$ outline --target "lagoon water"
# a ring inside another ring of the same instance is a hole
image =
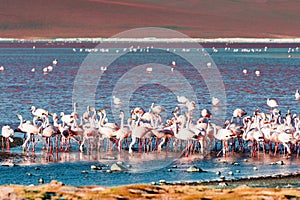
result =
[[[15,114],[22,114],[25,120],[32,120],[30,109],[31,105],[48,110],[52,113],[71,113],[73,109],[73,102],[78,100],[78,108],[81,113],[90,103],[98,109],[107,109],[109,120],[119,123],[117,116],[119,109],[132,109],[138,105],[147,111],[153,102],[162,106],[167,110],[162,115],[164,121],[172,116],[172,111],[178,103],[176,98],[176,94],[185,94],[197,103],[199,109],[207,108],[211,110],[214,116],[213,121],[220,125],[226,119],[230,119],[232,112],[235,108],[243,108],[250,116],[256,108],[266,113],[270,110],[266,104],[267,98],[276,98],[279,102],[279,108],[283,115],[289,110],[293,113],[300,114],[299,102],[295,100],[294,94],[300,85],[300,53],[298,48],[278,47],[263,48],[269,44],[262,45],[254,48],[246,44],[228,49],[225,43],[222,47],[201,49],[176,47],[164,50],[153,48],[140,48],[136,47],[124,48],[86,49],[83,44],[67,46],[61,47],[25,48],[0,48],[0,65],[5,68],[0,73],[1,103],[0,126],[8,124],[15,129],[18,125],[19,121]],[[111,152],[97,151],[79,153],[76,143],[70,152],[57,152],[53,154],[46,154],[38,144],[36,152],[22,153],[22,147],[12,148],[2,160],[16,163],[15,167],[0,166],[2,174],[0,184],[38,184],[38,179],[42,177],[48,182],[55,179],[69,185],[98,185],[113,186],[140,183],[149,183],[163,179],[170,182],[183,181],[199,181],[219,179],[215,172],[219,171],[227,178],[237,178],[262,175],[271,175],[281,173],[291,173],[299,170],[299,159],[294,153],[290,159],[285,159],[282,153],[276,156],[260,154],[257,158],[250,158],[250,152],[231,154],[225,158],[215,156],[215,152],[205,157],[199,154],[181,157],[179,152],[164,150],[160,153],[155,152],[135,152],[133,156],[129,156],[127,149],[120,153],[115,150]],[[125,173],[109,173],[105,172],[111,164],[121,160],[128,167],[129,171]],[[205,71],[201,74],[185,59],[179,55],[189,54],[188,58],[193,60],[204,59],[206,64],[201,63],[200,69],[214,69],[214,71]],[[190,165],[195,165],[206,171],[202,173],[189,173],[185,171]],[[128,97],[128,102],[123,101],[123,105],[114,106],[112,102],[112,94],[124,100]],[[213,107],[211,102],[212,93],[222,100],[222,105]],[[111,66],[105,66],[94,57],[101,57],[101,59],[114,58]],[[43,73],[43,68],[52,65],[54,59],[58,59],[58,64],[50,71]],[[90,171],[90,165],[101,165],[104,170],[96,171]],[[285,165],[271,165],[269,164],[283,159]],[[198,109],[193,115],[195,120],[199,118],[200,113]],[[15,133],[16,136],[23,137],[23,133]],[[256,70],[260,70],[260,76],[255,75]],[[75,90],[83,85],[85,90]],[[236,162],[240,164],[238,166],[231,164]],[[234,175],[227,175],[231,170]],[[79,72],[84,74],[80,79]],[[175,75],[177,80],[171,80]],[[259,170],[252,170],[255,166]],[[129,117],[128,111],[125,119]],[[245,68],[247,73],[242,73]],[[90,94],[94,99],[89,99]],[[172,172],[167,171],[172,168]],[[30,71],[34,68],[35,72]]]

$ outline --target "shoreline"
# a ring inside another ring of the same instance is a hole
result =
[[[52,38],[36,38],[0,38],[0,43],[7,42],[97,42],[95,43],[102,42],[156,42],[179,43],[183,42],[194,43],[249,43],[300,43],[300,38],[245,38],[241,37],[223,38],[159,38],[155,37],[135,38],[120,38],[116,37],[104,38],[99,37],[93,38]]]
[[[53,180],[49,183],[37,185],[31,185],[27,186],[21,185],[0,185],[0,198],[3,199],[7,198],[12,199],[30,198],[41,199],[143,199],[147,198],[156,199],[179,199],[183,198],[198,199],[204,198],[207,199],[229,199],[236,198],[241,199],[245,198],[250,199],[300,199],[300,187],[292,187],[293,183],[299,183],[300,175],[296,176],[286,176],[285,178],[279,177],[260,178],[238,181],[221,181],[213,183],[183,184],[174,184],[172,185],[161,182],[161,184],[138,184],[110,187],[94,185],[84,186],[77,186],[65,185],[64,183]],[[285,186],[280,188],[280,185],[285,181]],[[277,182],[277,186],[272,184]],[[260,184],[257,186],[254,184]]]
[[[105,48],[131,48],[136,46],[138,48],[149,48],[154,46],[162,48],[227,48],[274,48],[300,48],[300,38],[284,38],[280,39],[276,38],[217,38],[213,39],[197,38],[55,38],[51,39],[41,38],[36,39],[0,38],[0,48],[30,48],[34,49],[39,48]]]

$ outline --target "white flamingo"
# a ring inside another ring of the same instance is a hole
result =
[[[121,151],[122,147],[122,143],[124,139],[130,137],[132,132],[132,129],[130,124],[129,123],[133,121],[130,118],[128,121],[128,125],[124,125],[124,118],[125,116],[124,111],[120,111],[120,116],[119,114],[120,122],[120,126],[119,130],[116,131],[112,134],[116,136],[116,139],[118,139],[118,150]]]
[[[56,59],[55,58],[52,62],[52,63],[55,67],[58,63],[58,60]]]
[[[105,110],[101,110],[96,113],[98,114],[100,118],[99,123],[100,126],[101,124],[101,127],[105,127],[113,129],[114,131],[119,129],[119,127],[116,123],[108,122],[108,120],[107,115]],[[103,113],[103,117],[102,115]]]
[[[295,116],[294,119],[295,129],[296,129],[294,133],[293,134],[293,139],[294,137],[296,144],[297,142],[297,148],[298,148],[297,152],[297,156],[299,156],[300,147],[299,149],[300,143],[300,121],[298,116]]]
[[[83,120],[86,122],[88,122],[91,116],[90,114],[91,108],[90,106],[87,106],[87,108],[86,112],[83,113]]]
[[[49,114],[50,113],[46,110],[41,108],[36,108],[35,106],[31,106],[31,111],[34,117],[33,120],[33,124],[36,124],[36,120],[39,119],[43,119],[44,116],[48,116]]]
[[[12,142],[14,141],[12,137],[14,134],[14,130],[10,128],[12,127],[8,126],[10,125],[6,125],[2,127],[2,147],[4,147],[4,138],[5,140],[6,148],[9,149],[10,147],[10,143],[8,142]]]
[[[257,144],[259,151],[259,143],[264,141],[264,136],[262,132],[261,131],[260,124],[259,126],[259,122],[257,119],[256,122],[257,124],[253,126],[252,125],[252,119],[250,118],[248,119],[246,119],[246,129],[243,134],[242,137],[244,141],[251,141],[252,145],[251,152],[251,156],[255,157],[255,144]]]
[[[273,98],[267,98],[267,104],[271,109],[272,110],[277,107],[279,106],[277,100]]]
[[[212,104],[213,106],[217,106],[220,102],[220,100],[218,98],[214,97],[212,97]]]
[[[137,113],[136,116],[138,119],[134,124],[132,127],[132,132],[131,136],[132,140],[129,146],[129,153],[132,154],[133,152],[132,148],[138,138],[140,139],[143,138],[148,138],[152,135],[151,130],[153,130],[154,129],[149,127],[143,126],[142,126],[139,124],[141,119],[141,113]]]
[[[20,121],[20,123],[17,130],[19,130],[19,131],[27,134],[25,136],[26,138],[22,146],[24,150],[27,146],[27,144],[31,137],[31,136],[38,135],[40,130],[38,129],[40,128],[29,121],[27,121],[23,122],[23,118],[22,115],[19,114],[17,115]],[[34,151],[35,144],[33,144],[32,151]],[[33,139],[34,141],[34,138]]]
[[[99,132],[98,132],[97,128],[92,125],[93,123],[94,122],[87,124],[83,125],[83,138],[79,148],[80,151],[83,152],[83,148],[86,141],[90,140],[95,141],[95,139],[99,136]],[[99,144],[98,145],[99,147]]]
[[[44,116],[44,121],[41,127],[40,128],[41,131],[40,131],[43,138],[45,138],[46,142],[46,147],[47,151],[52,151],[52,137],[58,134],[58,130],[54,125],[50,124],[48,116]]]
[[[198,135],[196,135],[194,131],[192,131],[189,127],[185,127],[181,128],[179,127],[177,122],[175,121],[172,128],[173,128],[174,136],[175,138],[182,141],[186,141],[187,145],[186,143],[187,156],[190,149],[191,149],[193,144],[191,143],[190,145],[191,140],[195,141],[196,140],[198,139]]]
[[[235,135],[233,131],[230,128],[229,130],[229,126],[228,126],[225,128],[219,129],[218,131],[214,131],[214,136],[216,139],[221,141],[222,143],[223,148],[222,149],[217,155],[218,155],[222,152],[223,152],[223,156],[226,156],[226,152],[228,151],[228,140],[232,139]]]
[[[73,115],[71,114],[66,114],[63,112],[60,113],[61,120],[63,124],[61,125],[63,126],[67,125],[70,126],[74,123],[75,119]]]
[[[151,110],[154,114],[159,115],[163,112],[166,110],[159,105],[154,105],[154,103],[152,103],[151,106]]]
[[[233,112],[232,119],[231,118],[231,123],[233,123],[236,118],[238,119],[238,123],[241,123],[241,118],[247,114],[247,112],[240,108],[236,108]]]
[[[115,96],[112,96],[113,101],[115,105],[120,105],[122,103],[121,99]]]
[[[185,103],[190,100],[188,99],[184,96],[177,96],[177,101],[180,103]]]
[[[33,115],[37,117],[42,118],[45,116],[48,116],[49,114],[49,112],[47,110],[39,108],[34,107],[36,106],[31,106],[31,110]]]
[[[205,109],[204,108],[201,112],[201,116],[204,118],[211,118],[212,116],[211,112],[209,110]]]

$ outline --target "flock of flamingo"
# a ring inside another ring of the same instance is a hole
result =
[[[53,152],[54,149],[62,151],[69,151],[72,145],[78,145],[79,151],[89,151],[97,149],[127,151],[131,154],[135,151],[137,146],[139,151],[181,151],[186,155],[194,153],[206,154],[215,151],[217,156],[221,155],[226,156],[229,152],[234,151],[250,152],[252,157],[258,155],[259,151],[273,153],[281,153],[287,157],[294,153],[298,156],[299,152],[300,138],[300,116],[293,114],[289,111],[283,116],[278,108],[278,102],[274,99],[267,99],[267,104],[270,108],[270,112],[265,113],[255,110],[250,116],[242,109],[238,108],[233,111],[232,118],[220,126],[212,122],[213,116],[206,108],[201,111],[201,116],[197,121],[193,120],[193,112],[195,109],[195,102],[190,100],[183,96],[177,96],[178,104],[172,112],[173,117],[163,122],[160,114],[167,111],[161,107],[153,103],[147,112],[139,106],[131,110],[130,117],[125,123],[125,113],[120,111],[120,121],[119,125],[108,120],[105,110],[97,110],[93,107],[88,106],[84,114],[80,117],[76,110],[77,104],[74,102],[73,113],[67,114],[62,112],[58,115],[32,105],[31,109],[33,120],[24,120],[21,114],[17,114],[20,123],[16,129],[12,129],[9,125],[2,126],[2,147],[6,146],[9,151],[9,144],[13,141],[14,131],[25,133],[22,147],[24,151],[35,151],[36,143],[42,142],[42,148],[49,152]]]

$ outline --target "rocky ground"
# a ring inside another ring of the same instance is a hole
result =
[[[19,185],[6,185],[0,186],[0,199],[234,199],[300,199],[300,188],[292,188],[294,183],[299,182],[300,178],[296,176],[294,177],[264,179],[262,178],[253,180],[234,182],[222,182],[206,184],[198,184],[188,185],[184,184],[180,185],[169,185],[164,183],[153,185],[133,185],[114,187],[91,186],[73,187],[54,180],[48,184],[23,186]],[[277,187],[284,183],[285,183],[285,187]],[[257,187],[260,183],[262,187]]]

